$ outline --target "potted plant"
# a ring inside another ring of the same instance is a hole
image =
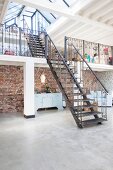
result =
[[[51,92],[50,88],[48,84],[45,84],[45,92],[47,93],[51,93]]]

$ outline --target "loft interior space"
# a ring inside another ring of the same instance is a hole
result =
[[[19,169],[23,170],[27,169],[40,170],[103,170],[107,169],[112,170],[112,155],[111,151],[113,147],[112,141],[113,135],[112,131],[113,121],[113,39],[113,4],[112,0],[101,1],[93,0],[40,0],[36,1],[22,0],[0,0],[0,139],[0,152],[4,155],[0,157],[1,170],[15,170]]]

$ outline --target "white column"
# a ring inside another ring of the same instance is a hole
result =
[[[31,59],[30,61],[27,61],[24,66],[24,117],[28,118],[32,118],[35,117],[34,104],[34,63]]]

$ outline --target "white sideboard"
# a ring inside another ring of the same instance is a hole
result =
[[[63,109],[62,94],[60,93],[43,93],[39,94],[35,94],[35,113],[38,109],[43,108],[47,108],[56,107],[60,110],[64,110]]]

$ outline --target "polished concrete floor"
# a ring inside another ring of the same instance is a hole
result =
[[[80,129],[77,128],[75,123],[69,111],[57,112],[59,111],[46,111],[38,113],[35,119],[24,119],[21,114],[0,114],[0,170],[113,170],[113,109],[109,108],[108,121],[103,123],[103,125],[99,125],[95,127]]]

